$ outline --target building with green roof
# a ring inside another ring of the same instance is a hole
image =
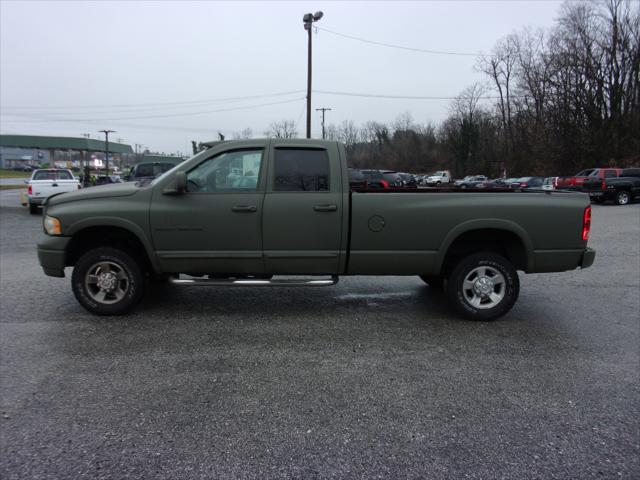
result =
[[[96,139],[81,137],[38,136],[29,135],[0,135],[0,168],[18,168],[46,164],[52,165],[56,162],[63,162],[81,165],[92,162],[101,161],[105,158],[107,145],[105,141]],[[114,142],[108,142],[110,164],[120,166],[126,163],[132,163],[135,157],[133,150],[130,145]]]

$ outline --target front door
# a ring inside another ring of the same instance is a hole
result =
[[[265,153],[264,148],[247,148],[219,153],[204,160],[187,173],[187,191],[179,195],[166,195],[156,188],[151,205],[151,226],[154,245],[163,270],[167,272],[233,274],[258,274],[264,272],[261,220],[264,198],[264,187]]]
[[[344,208],[343,203],[341,175],[338,162],[331,168],[329,152],[320,144],[317,148],[297,147],[290,143],[274,144],[271,150],[271,160],[267,194],[265,198],[263,218],[263,240],[266,271],[275,274],[338,274],[341,247],[341,228]],[[338,158],[337,149],[331,154]]]

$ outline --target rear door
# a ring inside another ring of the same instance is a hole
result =
[[[266,272],[274,274],[338,274],[342,237],[342,223],[345,207],[342,192],[342,173],[337,144],[325,142],[296,144],[292,142],[274,142],[271,147],[267,191],[265,198],[263,217],[263,244]]]

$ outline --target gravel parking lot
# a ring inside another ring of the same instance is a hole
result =
[[[8,192],[0,199],[1,437],[0,475],[3,479],[50,478],[444,478],[640,478],[640,351],[640,203],[624,207],[594,205],[591,246],[598,252],[594,267],[583,271],[523,276],[521,298],[509,315],[493,323],[473,323],[452,317],[443,299],[415,277],[347,278],[327,289],[182,289],[166,286],[155,287],[131,317],[93,318],[75,302],[69,280],[44,277],[37,263],[34,245],[41,233],[41,220],[16,205]]]

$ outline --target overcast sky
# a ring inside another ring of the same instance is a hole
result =
[[[303,13],[323,10],[324,16],[316,26],[367,40],[419,49],[478,54],[489,52],[499,38],[526,26],[547,28],[553,25],[562,3],[553,1],[399,2],[168,2],[64,2],[0,1],[0,130],[4,133],[77,136],[107,128],[118,130],[113,136],[130,144],[141,143],[158,152],[190,151],[190,140],[213,140],[218,132],[228,135],[248,127],[259,137],[273,120],[293,119],[300,135],[304,137],[307,41],[302,22]],[[474,71],[475,55],[438,55],[368,44],[320,30],[313,34],[313,87],[316,91],[387,95],[452,97],[482,76]],[[316,92],[313,96],[313,136],[320,136],[320,117],[314,108],[331,107],[326,123],[339,123],[348,118],[359,124],[369,120],[389,122],[407,110],[418,123],[438,122],[446,117],[450,100],[389,99],[347,96]]]

